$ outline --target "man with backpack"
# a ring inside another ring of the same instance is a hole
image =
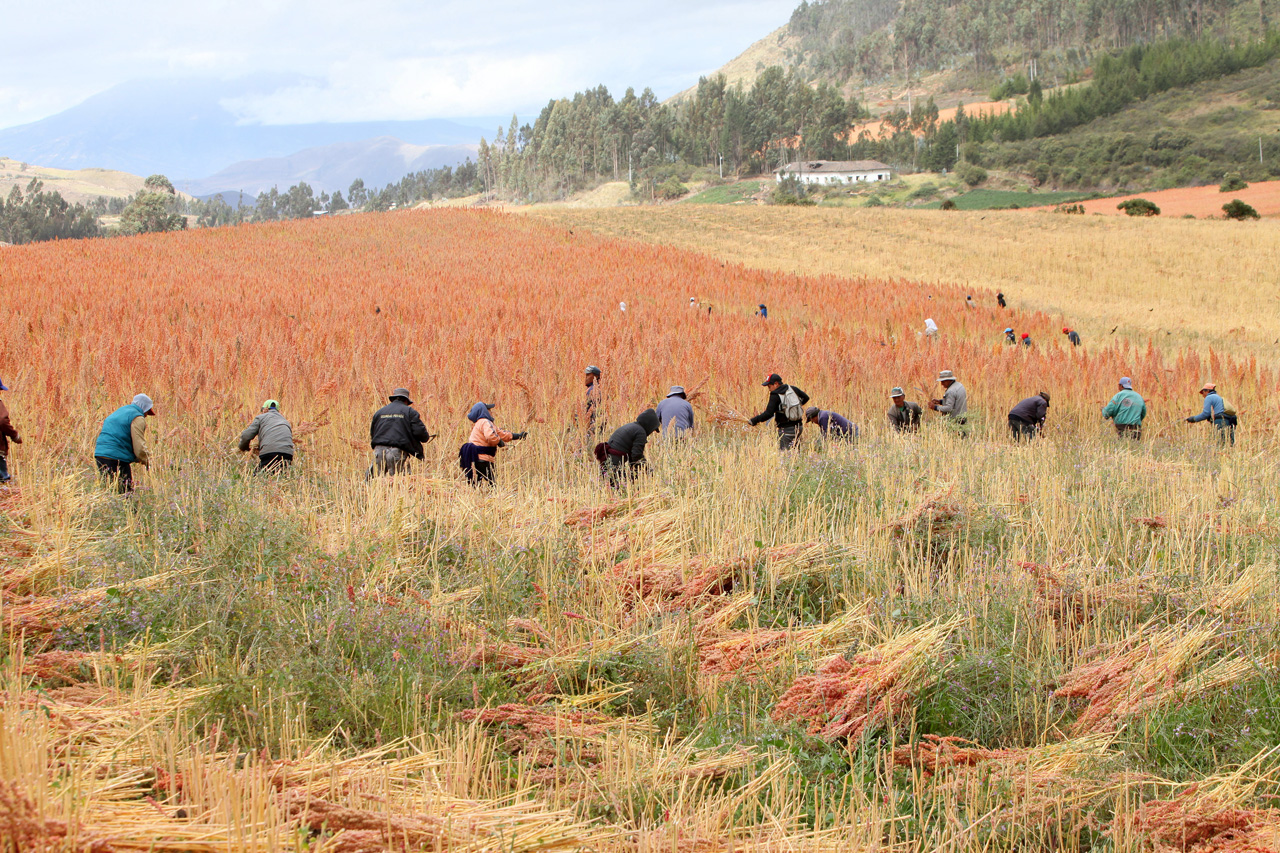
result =
[[[784,384],[778,373],[771,373],[761,385],[770,389],[770,397],[765,411],[750,419],[750,423],[754,426],[773,418],[778,431],[779,449],[783,451],[792,448],[801,433],[805,416],[805,406],[810,398],[805,392],[797,387]]]
[[[411,401],[409,391],[404,388],[396,388],[389,394],[389,403],[373,414],[370,427],[370,443],[375,457],[368,476],[401,474],[408,470],[410,457],[422,460],[425,455],[423,445],[432,438]]]
[[[1235,407],[1218,394],[1215,383],[1207,383],[1199,391],[1205,403],[1201,414],[1185,418],[1187,423],[1195,423],[1203,421],[1211,421],[1218,430],[1220,441],[1234,445],[1234,435],[1238,421]]]

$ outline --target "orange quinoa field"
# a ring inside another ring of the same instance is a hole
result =
[[[1086,214],[1125,215],[1116,206],[1127,199],[1142,198],[1149,200],[1158,206],[1163,217],[1223,218],[1222,206],[1232,200],[1239,199],[1249,204],[1263,217],[1272,217],[1280,215],[1280,181],[1251,183],[1246,189],[1227,193],[1220,192],[1216,185],[1161,190],[1119,197],[1082,201]],[[1045,207],[1025,209],[1041,211],[1053,209]]]

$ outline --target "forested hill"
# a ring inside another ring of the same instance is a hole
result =
[[[765,38],[723,69],[729,81],[750,84],[765,65],[780,64],[793,68],[808,78],[841,85],[882,81],[913,82],[935,71],[974,76],[969,84],[1011,68],[1068,80],[1084,69],[1096,53],[1174,37],[1257,38],[1280,10],[1280,0],[811,0],[802,0],[785,27]]]

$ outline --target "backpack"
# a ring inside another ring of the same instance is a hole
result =
[[[794,422],[799,422],[804,420],[804,410],[797,394],[793,388],[788,385],[786,390],[780,397],[780,402],[783,415],[788,420]]]
[[[1223,415],[1230,417],[1237,417],[1237,412],[1235,406],[1224,398],[1222,398],[1223,410]]]

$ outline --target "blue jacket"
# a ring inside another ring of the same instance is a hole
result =
[[[841,415],[830,411],[821,411],[817,417],[817,424],[824,435],[832,437],[856,437],[858,433],[858,428]]]
[[[1205,396],[1203,411],[1198,415],[1194,416],[1189,420],[1196,422],[1219,419],[1225,417],[1225,409],[1223,398],[1215,392]]]
[[[115,411],[105,419],[95,446],[94,456],[131,463],[137,461],[133,448],[131,425],[136,418],[144,417],[145,413],[136,405],[128,404]]]

